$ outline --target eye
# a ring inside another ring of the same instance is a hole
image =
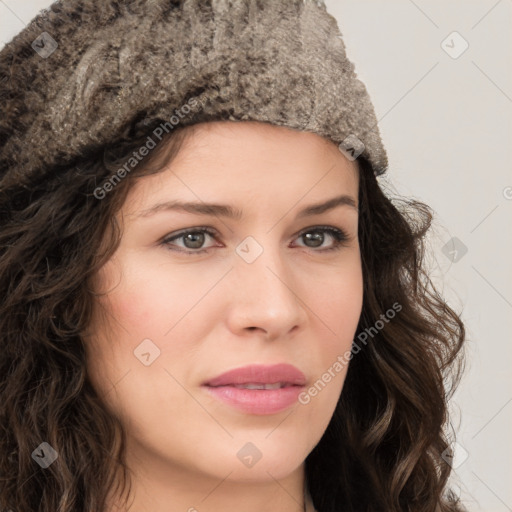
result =
[[[297,238],[303,238],[306,243],[305,247],[314,249],[314,252],[325,252],[339,249],[347,243],[350,239],[346,232],[340,229],[329,226],[314,226],[304,230],[297,235]],[[205,237],[210,237],[215,239],[217,232],[209,228],[200,227],[183,231],[163,239],[161,244],[176,252],[180,252],[190,256],[206,252],[212,247],[203,248],[205,241]],[[327,241],[330,237],[333,241],[330,247],[325,247],[318,250],[318,247],[322,247],[326,239],[325,233],[327,233]],[[179,248],[175,248],[177,244],[172,243],[176,241],[182,241],[184,245],[178,245]]]
[[[169,249],[188,254],[195,254],[207,252],[207,249],[200,249],[204,243],[206,234],[214,239],[216,232],[208,228],[195,228],[193,229],[187,230],[169,237],[165,238],[162,242],[163,245],[169,246]],[[173,249],[171,242],[181,239],[184,241],[185,246],[180,249]],[[192,252],[187,251],[181,249],[190,249]]]
[[[326,238],[323,233],[328,233],[329,237],[333,239],[334,243],[330,247],[324,248],[317,252],[323,252],[340,249],[343,246],[349,241],[349,237],[346,232],[340,229],[328,226],[316,226],[302,231],[298,236],[298,238],[303,238],[307,241],[313,244],[305,247],[316,248],[322,246],[322,245]]]

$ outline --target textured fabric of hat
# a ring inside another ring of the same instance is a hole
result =
[[[380,136],[374,109],[365,86],[357,77],[354,65],[347,59],[345,46],[335,18],[328,14],[324,3],[311,0],[61,0],[41,13],[0,51],[0,185],[17,182],[27,184],[80,157],[83,153],[115,142],[128,130],[141,130],[158,120],[166,121],[180,113],[179,127],[214,120],[254,120],[316,133],[342,146],[348,140],[363,142],[361,156],[370,161],[377,175],[386,171],[388,161]],[[184,108],[193,102],[201,108]]]

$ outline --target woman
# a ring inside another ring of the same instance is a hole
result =
[[[428,280],[423,263],[423,240],[433,216],[429,207],[415,201],[393,202],[382,191],[376,178],[387,170],[387,159],[370,99],[347,57],[336,22],[319,2],[294,0],[284,2],[166,1],[70,1],[54,4],[0,52],[0,76],[3,116],[0,127],[1,287],[0,426],[1,510],[78,511],[333,511],[461,511],[447,487],[447,401],[459,378],[465,327]]]

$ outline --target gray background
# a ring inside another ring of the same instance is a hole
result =
[[[390,195],[400,194],[426,202],[437,212],[430,238],[430,276],[455,310],[461,313],[467,328],[467,367],[465,375],[452,403],[452,421],[457,433],[452,484],[470,511],[501,512],[512,511],[511,463],[512,389],[510,373],[512,316],[511,266],[512,242],[511,218],[512,214],[512,0],[447,1],[437,0],[326,0],[327,9],[337,18],[350,59],[355,63],[358,76],[366,85],[373,101],[390,163],[389,175],[380,180]],[[47,0],[0,0],[0,48],[22,29],[39,11],[52,3]]]

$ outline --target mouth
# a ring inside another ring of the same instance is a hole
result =
[[[304,374],[294,366],[286,364],[280,364],[272,366],[253,365],[229,371],[202,384],[202,388],[211,396],[237,410],[250,414],[262,415],[275,414],[288,408],[297,402],[298,395],[304,390],[306,381]]]
[[[270,390],[281,389],[281,388],[293,386],[294,384],[289,383],[285,382],[279,382],[277,383],[256,383],[234,384],[228,384],[227,386],[233,387],[239,389],[262,390]],[[212,387],[223,387],[221,386],[209,386]]]
[[[281,386],[280,382],[275,384],[255,384],[214,386],[204,386],[205,391],[211,396],[230,407],[247,414],[262,415],[267,415],[276,414],[285,410],[297,403],[299,394],[306,388],[304,386],[290,385]]]
[[[214,387],[230,385],[230,386],[265,385],[279,386],[281,387],[294,385],[303,386],[307,382],[304,373],[291,364],[281,363],[282,364],[267,365],[255,364],[233,369],[219,375],[202,383],[204,385]]]

